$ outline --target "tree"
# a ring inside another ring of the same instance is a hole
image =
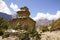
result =
[[[48,27],[46,26],[40,26],[39,30],[43,32],[48,31]]]
[[[8,29],[9,24],[8,23],[8,22],[1,17],[0,18],[0,35],[4,35],[2,34],[4,33],[6,29]]]
[[[55,31],[54,26],[56,22],[54,21],[48,25],[49,32],[50,31]]]
[[[34,38],[32,39],[40,40],[40,38],[41,34],[40,34],[36,31],[35,26],[30,33],[29,31],[29,37]]]
[[[22,30],[22,28],[20,24],[16,26],[12,29],[18,30],[18,29]]]

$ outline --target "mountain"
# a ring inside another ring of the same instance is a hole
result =
[[[0,16],[6,20],[11,20],[12,19],[12,15],[9,15],[5,13],[0,12]]]
[[[60,29],[60,18],[58,19],[54,22],[54,28],[56,29]]]
[[[36,20],[36,26],[42,26],[40,25],[44,26],[48,25],[54,21],[54,20],[43,19],[40,19]]]

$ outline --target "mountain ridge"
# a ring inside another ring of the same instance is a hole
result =
[[[12,15],[9,15],[5,13],[1,12],[0,13],[0,17],[1,17],[6,20],[11,20],[12,19]]]

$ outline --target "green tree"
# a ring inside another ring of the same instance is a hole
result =
[[[29,31],[29,37],[32,37],[34,39],[35,36],[36,40],[40,40],[40,36],[42,36],[36,31],[35,26],[30,33]]]
[[[54,21],[48,25],[49,32],[50,31],[54,31],[54,29],[55,31],[54,26],[56,22]]]
[[[2,34],[4,33],[6,29],[8,29],[9,24],[8,23],[8,22],[1,17],[0,18],[0,35],[4,35]]]
[[[48,27],[46,26],[40,26],[39,30],[40,28],[40,32],[41,30],[43,32],[48,31]]]
[[[12,29],[18,30],[18,29],[22,30],[22,28],[20,24],[16,26]]]

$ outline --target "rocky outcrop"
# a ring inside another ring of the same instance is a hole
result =
[[[33,27],[34,29],[35,27],[36,22],[31,18],[30,17],[30,13],[27,7],[22,7],[21,6],[20,11],[17,11],[18,17],[9,21],[10,26],[11,28],[15,28],[16,26],[21,25],[19,26],[23,29],[21,30],[32,31]]]

